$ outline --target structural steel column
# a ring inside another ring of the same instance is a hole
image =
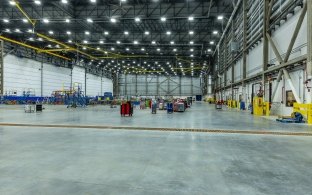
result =
[[[41,81],[41,97],[43,97],[43,56],[42,54],[41,65],[40,73],[41,75],[40,77]]]
[[[269,53],[269,44],[267,34],[269,30],[270,19],[269,21],[271,11],[270,10],[270,0],[264,0],[264,7],[263,28],[263,71],[266,71],[268,67]],[[262,83],[264,94],[265,97],[265,75],[263,72],[262,77]]]
[[[74,65],[72,68],[71,66],[71,70],[70,77],[71,77],[70,84],[70,90],[74,89],[73,88],[73,71]]]
[[[268,60],[268,47],[269,49],[268,37],[266,35],[268,31],[269,27],[269,22],[267,23],[266,21],[270,19],[268,19],[269,7],[269,0],[265,0],[264,3],[264,14],[263,23],[266,25],[263,25],[263,71],[267,70]]]
[[[246,97],[245,99],[246,93],[246,85],[245,80],[247,77],[247,24],[248,20],[247,15],[248,11],[247,4],[247,0],[243,0],[243,63],[242,67],[243,71],[242,80],[242,93],[243,101],[247,101]]]
[[[84,92],[85,94],[83,95],[87,96],[87,68],[85,68],[85,88]]]
[[[191,95],[193,96],[194,95],[193,92],[193,77],[191,77]]]
[[[179,94],[181,97],[182,93],[182,79],[180,75],[179,77]]]
[[[4,95],[4,43],[1,39],[0,41],[0,96],[3,95]]]
[[[139,94],[138,93],[137,86],[138,85],[137,78],[137,73],[135,76],[135,95]]]
[[[159,84],[160,86],[159,81],[159,76],[157,74],[157,82],[156,80],[157,86],[156,84],[157,88],[156,86],[156,92],[157,94],[155,95],[159,95],[159,86],[160,88]]]
[[[146,91],[145,95],[148,95],[148,76],[146,74],[145,81],[145,89],[146,87],[145,91]]]
[[[124,79],[125,77],[124,86],[125,87],[124,94],[126,97],[127,93],[127,74],[125,74],[125,75]]]
[[[307,21],[308,29],[307,36],[308,34],[307,49],[307,72],[308,78],[306,79],[312,79],[312,1],[310,0],[306,0],[307,2]],[[307,95],[307,103],[312,103],[312,97],[311,88]],[[312,81],[310,80],[309,84],[311,85]]]

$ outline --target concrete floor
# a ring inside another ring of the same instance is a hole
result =
[[[224,129],[228,130],[310,132],[312,128],[306,125],[287,125],[257,117],[253,117],[246,113],[234,111],[216,111],[212,106],[198,103],[184,113],[176,113],[168,115],[160,110],[155,116],[147,110],[135,110],[134,117],[130,118],[123,118],[119,116],[118,109],[112,110],[106,107],[90,107],[85,109],[67,110],[62,107],[48,106],[46,110],[42,113],[27,114],[22,111],[22,107],[16,106],[0,106],[0,194],[124,194],[211,194],[215,195],[232,194],[243,195],[260,194],[286,194],[307,195],[312,194],[312,171],[310,167],[312,162],[312,137],[267,135],[251,135],[243,134],[178,132],[113,130],[107,129],[13,127],[2,124],[4,123],[47,124],[100,125],[138,127],[158,127]]]

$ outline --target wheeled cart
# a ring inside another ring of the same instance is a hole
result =
[[[120,108],[120,112],[121,116],[127,116],[125,115],[132,116],[133,114],[133,107],[131,103],[132,102],[128,102],[126,103],[122,103]]]
[[[167,113],[169,114],[173,113],[173,103],[167,103]]]
[[[42,112],[43,110],[43,105],[41,104],[36,104],[36,112]]]
[[[157,103],[155,102],[153,103],[152,104],[152,114],[156,114],[157,110]]]
[[[26,104],[24,107],[25,114],[26,113],[30,113],[35,112],[35,105],[30,104]]]
[[[184,112],[185,110],[185,103],[181,102],[182,103],[178,103],[177,106],[177,112]]]

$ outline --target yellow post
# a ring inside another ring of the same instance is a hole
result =
[[[265,104],[266,116],[270,116],[270,103],[269,102],[265,102]]]
[[[253,112],[255,116],[263,116],[264,114],[265,105],[263,101],[263,98],[261,97],[255,97],[253,101]]]

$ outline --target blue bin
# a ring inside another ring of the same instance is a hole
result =
[[[167,113],[170,113],[168,114],[173,113],[173,103],[167,103]]]

